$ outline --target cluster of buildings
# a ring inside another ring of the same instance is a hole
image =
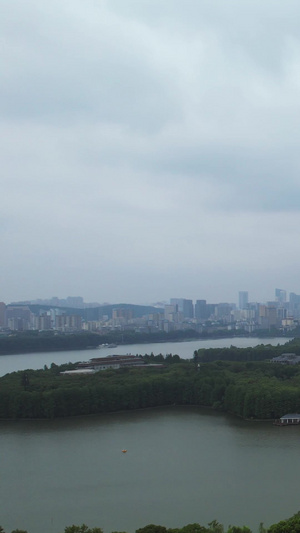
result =
[[[288,300],[286,290],[275,288],[275,297],[273,301],[269,301],[265,303],[248,302],[248,291],[243,291],[239,292],[239,307],[233,312],[236,328],[252,332],[256,330],[279,329],[285,332],[291,331],[299,326],[300,322],[300,296],[290,292]]]
[[[20,302],[13,304],[0,303],[0,328],[1,332],[35,330],[44,331],[53,330],[59,332],[89,331],[101,333],[108,333],[112,331],[121,331],[132,330],[139,332],[175,331],[193,329],[201,333],[205,332],[209,333],[219,330],[252,333],[258,330],[278,329],[285,332],[289,332],[299,326],[300,316],[300,295],[290,292],[288,300],[286,291],[282,289],[275,289],[275,300],[264,303],[251,302],[247,291],[240,291],[238,297],[238,303],[209,303],[204,299],[194,301],[183,298],[171,298],[169,303],[158,306],[147,307],[131,305],[84,304],[82,297],[68,297],[65,301],[54,298],[47,300],[37,300],[33,302]]]
[[[59,308],[54,308],[36,313],[32,311],[29,305],[7,305],[3,302],[0,302],[0,329],[5,332],[7,331],[22,331],[33,330],[46,331],[50,330],[65,331],[77,331],[82,329],[82,319],[80,314],[69,314],[65,311]]]
[[[162,364],[147,364],[141,356],[136,356],[129,354],[127,355],[113,355],[109,357],[99,357],[90,359],[88,362],[80,362],[76,369],[60,372],[61,375],[91,374],[99,371],[111,369],[116,369],[132,367],[162,367]]]
[[[250,302],[248,291],[240,291],[238,295],[238,304],[232,303],[209,303],[205,300],[196,300],[194,305],[192,300],[182,299],[171,299],[169,305],[165,305],[164,314],[164,318],[165,322],[164,327],[167,331],[174,329],[180,329],[178,325],[192,326],[200,332],[218,330],[222,329],[242,331],[249,333],[259,330],[263,330],[278,329],[285,332],[291,331],[300,325],[300,296],[294,293],[290,293],[288,301],[286,290],[280,289],[275,289],[275,297],[273,301],[269,301],[265,303],[255,302]]]

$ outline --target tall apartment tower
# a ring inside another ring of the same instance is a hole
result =
[[[286,302],[286,290],[276,288],[275,291],[275,300],[280,303],[282,304]]]
[[[178,311],[182,313],[185,318],[193,318],[194,314],[194,310],[193,301],[188,299],[178,298],[171,298],[170,300],[170,304],[173,305],[178,305]]]
[[[0,327],[5,326],[6,322],[6,304],[4,302],[0,302]]]
[[[195,309],[195,318],[198,319],[202,320],[206,320],[209,316],[208,308],[206,300],[196,300]]]
[[[239,294],[239,309],[246,309],[248,304],[248,291],[240,291]]]

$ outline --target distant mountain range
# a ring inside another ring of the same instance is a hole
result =
[[[42,311],[47,311],[54,307],[63,310],[68,315],[80,315],[84,320],[91,321],[101,320],[105,315],[111,320],[113,309],[124,309],[132,311],[133,318],[139,318],[145,315],[156,313],[162,313],[164,312],[163,308],[156,307],[122,303],[116,304],[99,305],[98,307],[82,308],[53,306],[53,305],[18,303],[9,305],[27,305],[32,313],[38,314]]]

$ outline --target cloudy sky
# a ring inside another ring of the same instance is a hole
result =
[[[1,300],[7,303],[15,300],[82,295],[85,301],[147,303],[179,297],[235,302],[239,290],[248,290],[250,301],[273,300],[275,286],[300,294],[300,57],[300,0],[107,0],[2,0],[0,8],[1,58],[0,104],[1,110],[0,246],[1,252]]]

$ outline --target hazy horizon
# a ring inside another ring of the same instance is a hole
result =
[[[75,0],[71,3],[64,0],[42,3],[37,0],[3,0],[1,7],[2,62],[0,148],[2,166],[0,210],[1,279],[0,301],[9,302],[64,295],[81,294],[86,302],[126,302],[142,304],[178,297],[211,302],[237,302],[239,290],[249,291],[249,301],[273,301],[276,286],[300,294],[298,231],[300,223],[299,88],[300,42],[299,29],[300,3],[295,0],[243,0],[163,0]]]
[[[98,302],[95,300],[89,301],[85,300],[82,296],[78,295],[74,296],[70,296],[64,297],[54,296],[43,298],[30,298],[23,300],[16,299],[12,301],[8,302],[3,302],[7,305],[20,304],[28,302],[32,302],[36,303],[46,301],[50,301],[57,298],[60,301],[66,301],[70,298],[83,298],[83,304],[86,305],[93,304],[97,304],[100,306],[125,305],[134,305],[163,307],[165,305],[169,305],[173,296],[165,300],[161,299],[157,301],[142,301],[138,302],[130,300],[124,301],[112,301]],[[206,299],[207,303],[218,304],[226,303],[233,304],[239,306],[239,298],[232,298],[227,301],[217,299],[213,301]],[[275,302],[277,298],[273,297],[266,300],[262,300],[260,299],[254,300],[250,298],[248,299],[249,303],[258,303],[265,304],[268,302]],[[192,300],[194,305],[197,300],[204,299],[206,298],[185,298],[185,296],[181,296],[178,298]],[[286,302],[290,301],[288,292],[286,295]],[[67,306],[72,307],[71,303],[69,301]]]

